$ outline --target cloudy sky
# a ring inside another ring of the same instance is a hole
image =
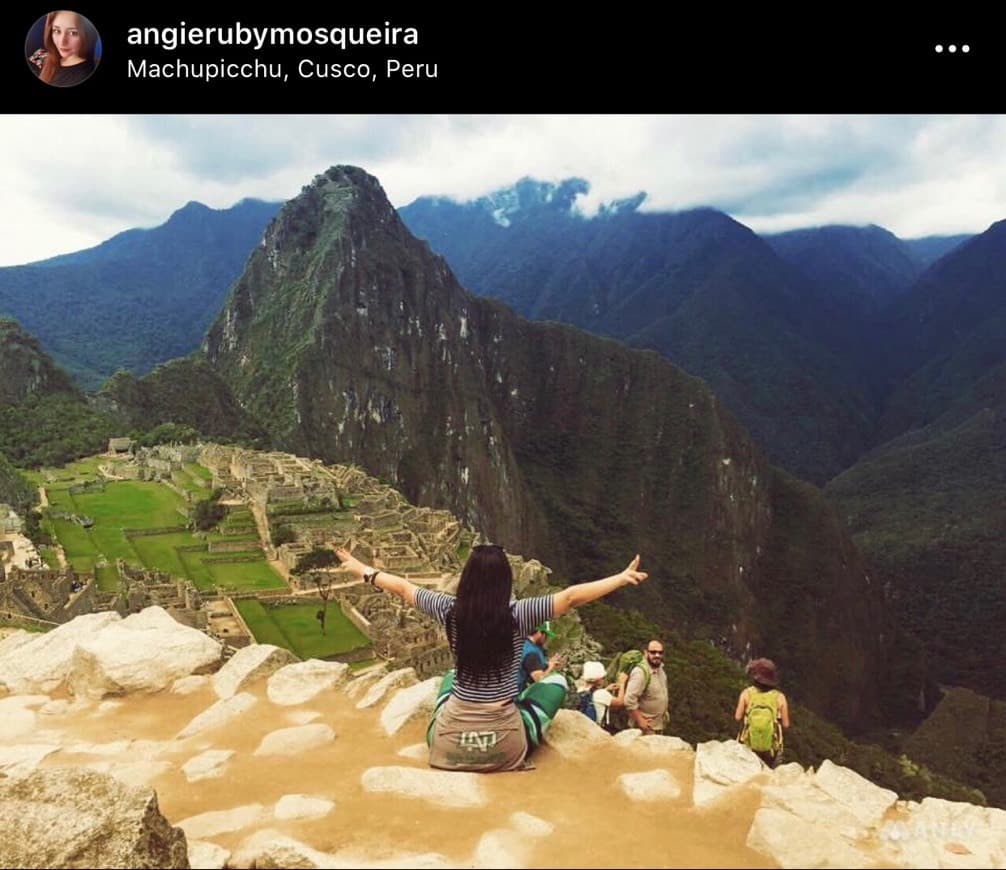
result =
[[[281,201],[295,195],[313,176],[336,163],[357,164],[378,177],[396,207],[427,193],[470,199],[528,176],[553,181],[577,174],[593,185],[581,206],[588,214],[598,203],[646,190],[646,210],[676,210],[705,205],[719,208],[760,233],[833,223],[882,225],[902,237],[979,232],[1006,216],[1006,116],[552,115],[478,116],[194,115],[60,116],[5,116],[0,123],[0,183],[5,205],[0,216],[0,265],[19,264],[91,246],[127,228],[156,226],[191,199],[222,209],[247,196]]]

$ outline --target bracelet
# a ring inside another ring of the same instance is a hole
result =
[[[364,573],[363,578],[364,582],[370,585],[374,586],[377,575],[381,573],[380,570],[372,570],[374,571]]]

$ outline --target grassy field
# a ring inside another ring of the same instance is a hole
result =
[[[226,562],[204,563],[213,581],[219,586],[227,590],[240,591],[256,589],[270,589],[286,587],[286,583],[269,565],[263,557],[260,561],[250,562]]]
[[[233,591],[278,588],[286,586],[281,576],[270,567],[263,557],[250,562],[204,562],[207,551],[179,553],[178,547],[206,544],[210,540],[246,540],[257,544],[256,535],[225,536],[216,531],[200,538],[188,531],[149,535],[125,536],[123,529],[147,529],[184,526],[187,520],[178,510],[188,508],[184,500],[168,486],[152,481],[107,481],[104,491],[69,493],[70,485],[97,478],[97,465],[109,461],[104,457],[93,457],[60,469],[44,469],[35,473],[32,479],[44,486],[52,509],[91,517],[95,524],[87,529],[70,520],[49,517],[46,521],[54,536],[62,545],[68,561],[78,571],[92,571],[102,555],[109,564],[97,570],[99,587],[112,592],[118,588],[119,578],[114,561],[120,557],[130,564],[166,572],[174,576],[189,577],[201,591],[215,592],[218,585]],[[209,471],[190,462],[185,471],[176,473],[176,483],[207,495],[210,491],[193,483],[194,478],[208,479]],[[251,512],[238,509],[230,519],[233,524],[254,524]]]
[[[326,617],[326,632],[322,633],[316,614],[320,607],[318,602],[265,607],[257,600],[246,599],[234,601],[258,642],[275,644],[289,649],[303,659],[318,658],[341,653],[369,645],[369,641],[342,613],[337,604],[329,604]]]
[[[142,564],[147,567],[168,572],[176,576],[189,576],[188,564],[181,556],[190,554],[180,554],[176,548],[200,543],[188,532],[176,532],[156,535],[135,536],[130,540]]]
[[[204,467],[195,463],[184,463],[183,468],[190,476],[202,478],[203,480],[210,481],[212,480],[212,475],[210,471]]]
[[[94,566],[98,553],[88,531],[71,520],[55,519],[48,520],[53,534],[62,545],[67,559],[71,566],[77,571],[91,571]]]

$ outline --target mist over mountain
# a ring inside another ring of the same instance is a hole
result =
[[[175,212],[164,225],[151,229],[131,229],[93,248],[26,265],[0,268],[0,311],[16,318],[85,389],[94,389],[118,368],[145,374],[157,363],[194,351],[230,286],[279,204],[246,199],[227,210],[214,210],[193,201]]]
[[[654,349],[711,385],[774,461],[803,478],[822,482],[856,460],[871,444],[876,410],[868,369],[847,349],[860,324],[846,302],[801,273],[746,227],[713,208],[675,213],[639,213],[640,196],[608,206],[589,220],[569,207],[569,192],[588,189],[583,179],[570,179],[558,185],[522,180],[516,187],[470,203],[423,197],[400,210],[408,227],[446,257],[462,283],[479,294],[498,298],[532,319],[561,321],[641,347]]]

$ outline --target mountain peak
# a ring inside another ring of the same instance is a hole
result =
[[[576,198],[589,192],[590,184],[584,178],[573,177],[557,182],[540,181],[525,175],[512,186],[498,189],[474,201],[473,205],[489,214],[498,225],[508,227],[515,221],[543,211],[551,213],[569,214],[573,212]]]

